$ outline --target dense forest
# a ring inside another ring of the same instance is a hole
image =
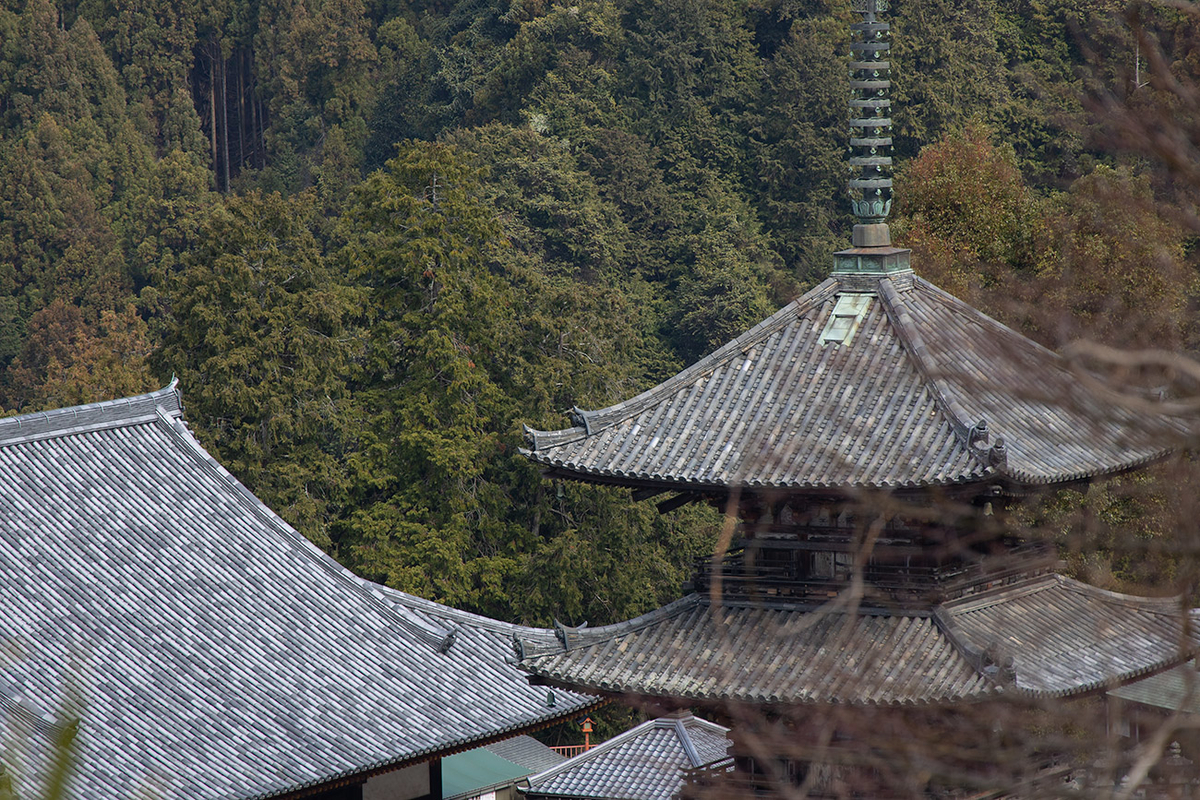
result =
[[[693,559],[709,550],[721,520],[696,505],[663,515],[619,492],[544,481],[519,453],[523,425],[556,430],[570,407],[600,408],[656,383],[822,279],[851,227],[844,196],[849,2],[841,0],[250,0],[4,0],[0,15],[0,407],[13,414],[157,389],[178,374],[192,429],[225,466],[298,529],[364,577],[465,608],[520,621],[614,622],[676,597]],[[893,238],[914,249],[917,271],[1052,347],[1085,335],[1110,343],[1200,348],[1193,181],[1186,94],[1200,70],[1200,30],[1187,11],[1096,0],[896,0],[892,10],[898,193]],[[1174,121],[1167,144],[1136,135],[1135,122]]]

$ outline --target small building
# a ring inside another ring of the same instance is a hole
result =
[[[565,756],[526,734],[489,744],[482,747],[455,754],[442,760],[443,796],[446,800],[517,800],[516,785],[519,780],[559,765],[566,760]]]
[[[1152,740],[1170,717],[1179,721],[1170,739],[1179,749],[1179,757],[1185,758],[1190,765],[1200,764],[1200,672],[1194,660],[1173,668],[1112,689],[1107,692],[1111,725],[1122,735],[1137,743]]]
[[[35,795],[56,739],[77,720],[76,763],[69,786],[74,796],[93,798],[359,798],[377,800],[442,797],[442,758],[582,714],[597,701],[570,691],[532,686],[511,662],[514,635],[550,644],[555,632],[504,623],[446,607],[362,580],[333,561],[260,502],[201,447],[184,423],[182,398],[174,383],[163,390],[122,400],[0,419],[0,761],[19,796]]]

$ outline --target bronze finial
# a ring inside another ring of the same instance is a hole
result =
[[[854,11],[862,15],[862,21],[851,25],[852,34],[850,67],[851,73],[850,168],[854,176],[849,181],[849,191],[853,212],[860,222],[855,231],[855,246],[885,246],[891,244],[885,222],[890,210],[892,195],[891,120],[889,42],[890,24],[876,20],[876,14],[887,10],[887,0],[854,0]]]

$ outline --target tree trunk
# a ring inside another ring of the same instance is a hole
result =
[[[223,138],[224,168],[224,188],[227,193],[230,188],[230,172],[228,116],[227,77],[227,61],[222,55],[221,66],[222,90],[222,116]]]
[[[209,50],[210,72],[209,91],[210,97],[210,136],[213,176],[213,182],[219,184],[217,137],[216,99],[215,92],[215,59],[210,45]],[[215,188],[220,189],[219,185]]]
[[[256,91],[256,98],[258,106],[258,122],[259,126],[258,131],[260,150],[260,168],[265,168],[266,156],[266,143],[265,136],[266,118],[262,103],[261,97],[258,97]]]
[[[239,169],[245,165],[245,100],[245,52],[239,48],[238,53],[237,68],[238,86],[237,90],[238,104],[239,163]]]

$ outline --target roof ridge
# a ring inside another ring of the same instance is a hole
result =
[[[922,377],[928,381],[936,404],[947,418],[954,433],[964,447],[985,470],[997,468],[972,446],[971,438],[973,429],[980,421],[970,419],[968,413],[953,396],[948,383],[943,377],[938,376],[930,363],[927,347],[907,308],[905,308],[899,294],[891,284],[890,277],[879,280],[879,295],[886,314],[894,327],[901,342]]]
[[[555,630],[564,651],[587,645],[621,635],[634,632],[657,622],[680,614],[703,602],[699,594],[692,593],[632,619],[594,628],[586,627],[586,623],[572,628],[557,625]]]
[[[0,447],[36,440],[145,423],[155,419],[156,408],[163,407],[171,416],[182,416],[183,404],[177,378],[173,377],[167,386],[151,392],[87,404],[0,418]]]
[[[395,603],[403,607],[449,618],[458,622],[502,634],[517,633],[542,634],[552,638],[555,634],[554,629],[513,623],[468,611],[414,595],[360,578],[367,585],[368,591],[379,592],[388,602]]]
[[[722,364],[751,347],[838,293],[840,282],[830,277],[802,296],[786,305],[742,334],[668,379],[629,399],[601,409],[585,410],[574,406],[570,415],[583,423],[572,428],[555,431],[541,431],[526,426],[525,432],[535,451],[542,447],[558,445],[591,435],[638,413],[681,388],[695,382]],[[569,431],[576,436],[566,436]]]
[[[949,601],[939,606],[938,610],[944,610],[951,615],[976,611],[1042,591],[1055,585],[1059,576],[1055,573],[1036,576],[1020,582],[1002,587],[995,591],[987,591]]]
[[[453,642],[454,632],[440,636],[401,614],[380,596],[366,588],[364,581],[339,563],[298,532],[264,503],[218,462],[199,442],[179,419],[170,416],[160,408],[157,423],[201,468],[231,489],[234,496],[245,508],[261,518],[273,530],[280,534],[296,553],[309,559],[338,582],[358,594],[405,630],[438,652],[445,653]]]
[[[685,719],[676,718],[672,720],[672,727],[692,767],[694,768],[702,766],[703,762],[690,736],[690,732],[685,725]]]
[[[918,276],[915,276],[914,286],[935,296],[942,302],[952,306],[959,312],[970,317],[977,322],[984,322],[1022,342],[1028,343],[1041,352],[1065,364],[1065,360],[1061,354],[1045,346],[965,302],[938,286]]]

